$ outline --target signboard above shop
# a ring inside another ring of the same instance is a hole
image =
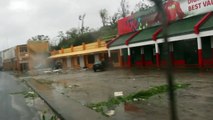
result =
[[[167,18],[169,22],[178,20],[179,19],[183,19],[185,18],[194,16],[212,11],[213,11],[213,0],[168,0],[164,2],[164,9],[167,15]],[[152,26],[159,25],[161,17],[159,13],[156,9],[155,6],[152,7],[146,10],[137,12],[125,18],[119,20],[118,23],[118,34],[120,35],[136,31],[144,29]]]

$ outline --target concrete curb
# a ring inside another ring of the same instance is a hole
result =
[[[54,103],[54,101],[47,97],[46,96],[46,95],[38,91],[33,84],[28,81],[26,81],[27,86],[31,88],[34,92],[38,94],[38,95],[50,108],[61,120],[107,120],[107,118],[101,115],[101,114],[94,111],[81,105],[75,101],[73,100],[65,101],[64,104],[59,104],[63,102],[62,101],[58,102],[60,103]],[[63,99],[62,96],[61,99]],[[60,96],[59,97],[60,99]]]
[[[25,82],[27,86],[33,90],[39,97],[43,100],[54,113],[56,115],[58,115],[56,116],[60,118],[60,120],[65,120],[65,118],[58,112],[56,111],[58,110],[53,109],[55,108],[51,106],[46,100],[46,98],[45,100],[43,96],[42,98],[42,96],[38,91],[37,93],[36,89],[31,86],[30,83],[28,83],[27,81]]]

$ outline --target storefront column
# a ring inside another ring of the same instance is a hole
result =
[[[63,68],[63,69],[67,69],[67,58],[62,58]]]
[[[85,66],[85,62],[84,58],[85,60],[84,55],[80,55],[82,56],[79,56],[80,62],[80,67],[83,68],[87,66]]]
[[[212,57],[213,59],[213,36],[211,36],[211,45]]]
[[[142,61],[142,66],[145,66],[145,58],[144,51],[144,47],[141,47],[141,61],[142,59],[141,63]]]
[[[95,62],[102,61],[99,56],[99,54],[95,54],[94,56]]]
[[[155,46],[156,58],[156,63],[157,67],[160,67],[160,60],[159,47],[157,42],[155,42]]]
[[[174,50],[173,43],[170,43],[169,46],[170,52],[170,56],[172,65],[174,65]]]
[[[108,62],[110,66],[114,66],[112,64],[111,54],[111,51],[109,49],[108,51]]]
[[[201,37],[199,36],[197,36],[198,52],[198,61],[199,67],[203,67],[203,63],[202,50],[202,46]]]
[[[67,57],[67,67],[69,68],[73,67],[71,65],[71,57]]]
[[[127,49],[128,51],[128,59],[127,63],[128,67],[131,67],[131,54],[129,46]]]
[[[123,53],[121,48],[120,51],[120,59],[119,57],[120,61],[119,59],[120,63],[121,68],[123,65]]]
[[[109,60],[111,58],[111,54],[110,50],[108,50],[108,54]]]

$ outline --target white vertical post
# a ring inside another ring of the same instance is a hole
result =
[[[82,54],[80,57],[79,55],[80,62],[80,66],[81,68],[85,67],[84,58],[84,56]]]
[[[108,57],[110,58],[111,57],[111,53],[109,49],[108,51]]]
[[[201,50],[202,49],[202,45],[201,38],[198,34],[197,38],[198,50]]]
[[[129,46],[127,49],[128,51],[128,56],[132,55],[131,54]]]
[[[211,47],[213,50],[213,36],[211,36]]]
[[[70,68],[71,68],[71,57],[67,57],[67,67]]]
[[[155,42],[155,52],[156,54],[159,53],[159,49],[158,44],[159,43]]]
[[[120,56],[123,56],[123,53],[121,48],[120,51]]]
[[[156,56],[156,63],[157,67],[160,67],[160,60],[159,47],[157,42],[155,42],[155,46]]]
[[[197,36],[197,40],[198,48],[198,61],[199,67],[203,67],[203,63],[202,50],[202,43],[201,38],[198,34]]]

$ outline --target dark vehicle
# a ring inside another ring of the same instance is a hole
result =
[[[99,61],[94,63],[93,68],[94,72],[98,71],[96,70],[103,71],[105,70],[105,65],[103,61],[101,61],[103,62]]]
[[[62,63],[60,62],[56,62],[55,65],[55,69],[62,69]]]

